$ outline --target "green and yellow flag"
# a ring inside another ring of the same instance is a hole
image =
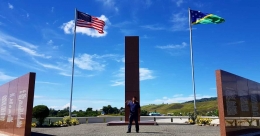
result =
[[[199,11],[191,10],[190,11],[190,18],[192,25],[199,24],[217,24],[225,22],[226,21],[222,18],[218,16],[213,14],[203,13]]]

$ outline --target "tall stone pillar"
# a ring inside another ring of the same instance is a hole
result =
[[[131,100],[133,96],[136,96],[140,104],[140,95],[139,76],[139,36],[126,36],[125,39],[125,101],[130,100]],[[126,122],[129,121],[129,107],[127,106],[125,106],[125,120]],[[138,120],[140,121],[140,115]]]

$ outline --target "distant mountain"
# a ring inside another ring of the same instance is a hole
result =
[[[145,110],[149,112],[158,112],[162,114],[173,113],[177,113],[177,114],[181,112],[182,113],[186,113],[193,112],[194,110],[193,100],[191,101],[189,101],[181,103],[177,103],[157,104],[153,104],[145,105],[140,108],[143,110]],[[196,104],[197,110],[199,113],[206,113],[210,111],[214,111],[214,110],[218,109],[217,97],[213,97],[209,98],[204,98],[196,100]]]
[[[207,98],[197,99],[196,102],[202,102],[213,101],[217,100],[217,97],[210,97],[212,98]],[[195,101],[192,100],[190,101],[182,102],[185,103],[193,103]]]

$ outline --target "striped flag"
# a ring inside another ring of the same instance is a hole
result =
[[[98,18],[82,12],[78,11],[77,12],[77,19],[76,26],[90,28],[96,29],[99,33],[103,34],[105,32],[103,32],[105,24],[106,23],[102,20],[98,19]]]

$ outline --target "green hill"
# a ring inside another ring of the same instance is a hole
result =
[[[153,104],[142,106],[142,110],[145,110],[149,112],[158,112],[162,114],[172,113],[176,113],[175,115],[178,113],[186,113],[193,112],[194,110],[194,108],[193,101],[187,101],[189,102],[179,103],[165,104],[161,104],[157,105]],[[202,114],[204,114],[210,111],[214,111],[218,109],[217,99],[215,98],[205,98],[196,101],[197,111]]]

